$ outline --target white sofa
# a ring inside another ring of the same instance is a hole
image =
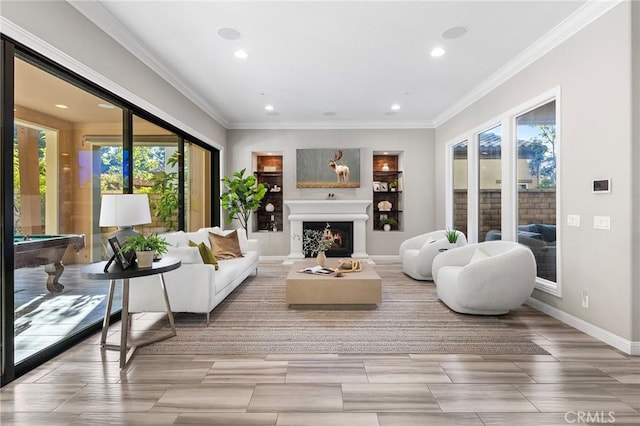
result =
[[[410,238],[401,243],[399,250],[399,255],[402,262],[404,273],[417,280],[433,280],[432,271],[432,262],[442,249],[449,249],[451,246],[447,239],[445,230],[438,230]],[[457,241],[453,247],[460,247],[467,244],[466,236],[461,231],[456,231],[458,235]]]
[[[240,247],[243,257],[218,261],[220,267],[216,271],[214,265],[204,264],[197,247],[189,247],[189,240],[198,243],[204,242],[210,248],[208,233],[212,232],[224,235],[230,232],[215,228],[202,228],[195,232],[177,232],[161,234],[171,245],[166,256],[177,257],[182,261],[182,267],[164,274],[171,307],[173,312],[205,313],[208,325],[210,312],[240,284],[251,274],[257,274],[259,252],[257,240],[247,240],[243,229],[238,229]],[[129,312],[165,312],[165,307],[158,276],[131,279],[130,292]]]
[[[454,311],[462,313],[486,315],[504,314],[524,303],[533,292],[536,278],[536,264],[534,256],[529,248],[516,242],[506,241],[489,241],[458,248],[441,253],[434,259],[432,268],[439,298]]]

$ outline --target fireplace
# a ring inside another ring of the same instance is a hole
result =
[[[372,200],[323,200],[311,199],[309,200],[284,200],[285,205],[289,208],[290,213],[287,218],[290,224],[290,243],[291,251],[288,257],[288,261],[305,258],[302,247],[303,222],[321,222],[323,227],[328,222],[348,222],[352,224],[352,241],[351,258],[365,259],[369,257],[366,251],[366,222],[369,218],[366,208],[371,205]]]
[[[317,230],[324,230],[328,223],[329,227],[327,233],[335,238],[333,246],[325,252],[327,257],[351,257],[353,250],[353,222],[303,222],[303,232],[308,229]],[[305,253],[305,257],[311,257],[311,253]]]

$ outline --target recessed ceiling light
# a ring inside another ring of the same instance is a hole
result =
[[[337,113],[332,111],[328,111],[323,113],[324,116],[335,116],[336,114]]]
[[[226,40],[236,40],[240,38],[241,34],[236,30],[232,28],[226,27],[224,27],[217,30],[217,32],[218,36]]]
[[[445,54],[445,50],[441,47],[436,47],[430,53],[432,57],[440,57],[444,55]]]
[[[391,110],[396,111],[397,111],[401,108],[400,105],[396,104],[394,104],[391,106]]]
[[[447,39],[453,39],[458,38],[464,35],[465,35],[468,30],[469,29],[465,26],[456,26],[449,28],[446,30],[441,34],[442,38]]]
[[[265,110],[270,111],[274,111],[275,109],[276,108],[272,105],[266,105],[265,108]]]
[[[240,49],[240,50],[235,51],[234,54],[235,57],[240,59],[244,59],[248,58],[249,55],[248,54],[245,50]]]
[[[106,109],[112,109],[116,107],[110,104],[105,103],[101,103],[97,105],[99,106],[98,107]]]
[[[62,109],[68,109],[69,107],[63,104],[56,104],[55,107]]]
[[[383,152],[384,155],[388,155],[388,152],[384,151],[386,152]]]

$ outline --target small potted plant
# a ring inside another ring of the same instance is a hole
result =
[[[398,185],[396,181],[393,181],[389,182],[389,188],[391,192],[395,192],[397,188]]]
[[[455,247],[457,243],[457,240],[459,235],[457,230],[453,229],[448,229],[446,230],[445,231],[445,235],[448,241],[451,248]]]
[[[393,218],[382,218],[384,219],[380,219],[379,223],[382,228],[386,231],[390,231],[392,226],[396,226],[398,222]]]
[[[153,260],[156,255],[161,255],[167,252],[169,244],[164,238],[160,237],[156,234],[146,236],[139,234],[128,238],[122,246],[123,251],[135,251],[138,265],[138,268],[151,268]]]

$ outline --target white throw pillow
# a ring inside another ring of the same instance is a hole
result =
[[[196,245],[201,243],[205,243],[205,245],[211,249],[211,245],[209,239],[208,232],[203,228],[202,228],[195,232],[186,233],[186,235],[190,241],[194,242]],[[187,240],[187,244],[188,246],[188,242]]]
[[[202,258],[199,251],[198,247],[170,247],[167,252],[167,256],[179,258],[183,264],[203,264]]]
[[[157,236],[164,238],[171,246],[176,247],[184,247],[188,246],[188,239],[184,231],[173,232],[160,234]]]
[[[470,264],[489,258],[489,256],[484,252],[478,248],[477,247],[474,253],[469,262],[469,264]]]

